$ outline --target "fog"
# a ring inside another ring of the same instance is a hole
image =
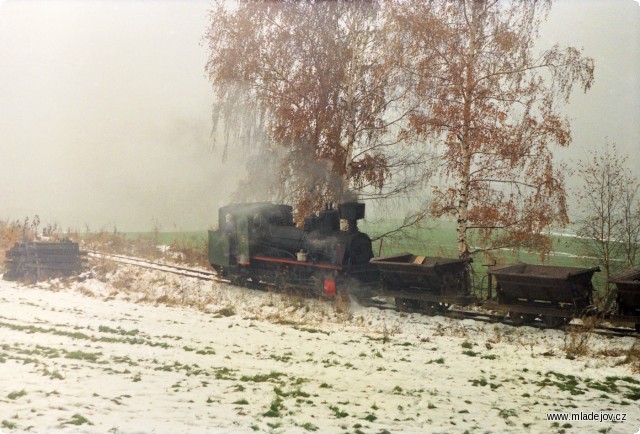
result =
[[[580,159],[586,158],[586,151],[596,149],[608,140],[617,143],[619,150],[629,156],[629,162],[636,176],[640,175],[640,5],[635,0],[563,0],[555,3],[547,22],[541,30],[540,46],[547,47],[557,43],[583,49],[584,53],[595,59],[595,84],[586,94],[575,90],[570,103],[565,109],[571,121],[573,142],[569,148],[559,150],[556,154],[570,165]],[[569,179],[569,186],[575,185],[575,179]]]
[[[203,71],[207,52],[199,44],[206,25],[207,2],[8,2],[0,4],[0,138],[2,169],[0,173],[0,219],[19,218],[38,213],[42,219],[82,229],[87,225],[93,229],[114,225],[123,230],[148,230],[157,223],[164,229],[205,229],[213,220],[217,207],[228,200],[228,194],[244,171],[233,154],[224,164],[211,135],[210,110],[213,97]]]
[[[148,230],[157,225],[164,230],[204,229],[214,222],[217,208],[230,200],[239,180],[246,174],[243,162],[249,146],[231,146],[228,160],[222,161],[222,144],[215,146],[211,120],[212,91],[203,73],[207,54],[200,42],[207,25],[208,1],[45,1],[8,1],[0,2],[0,219],[18,219],[39,214],[43,221],[81,230],[116,227],[120,230]],[[558,157],[570,162],[609,139],[630,155],[639,176],[640,153],[640,6],[632,0],[565,0],[557,3],[542,34],[541,46],[557,43],[580,47],[596,60],[596,83],[586,96],[577,92],[567,112],[572,118],[574,143],[569,151],[558,151]]]

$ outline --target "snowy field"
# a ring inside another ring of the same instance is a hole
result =
[[[640,428],[640,382],[636,362],[628,363],[637,338],[601,336],[417,315],[355,306],[336,306],[330,303],[231,287],[126,266],[110,267],[104,263],[96,267],[92,277],[80,282],[57,282],[26,286],[0,280],[0,432],[156,433],[239,433],[262,432],[285,433],[485,433],[549,433],[637,433]],[[624,417],[626,421],[547,421],[548,412]]]

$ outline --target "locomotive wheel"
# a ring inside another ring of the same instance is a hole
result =
[[[542,315],[541,319],[546,326],[550,328],[555,328],[559,327],[565,323],[565,318],[561,317],[545,315]]]
[[[509,312],[509,317],[514,325],[518,326],[533,322],[535,320],[536,316],[535,314],[531,314],[516,312]]]

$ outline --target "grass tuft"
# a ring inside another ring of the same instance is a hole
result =
[[[87,418],[77,413],[73,415],[71,419],[61,424],[64,425],[84,425],[82,424],[94,425]]]
[[[21,391],[17,391],[11,392],[7,395],[7,398],[14,400],[21,397],[26,395],[27,393],[23,388]]]

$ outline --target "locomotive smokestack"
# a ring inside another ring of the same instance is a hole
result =
[[[365,204],[356,202],[347,202],[339,205],[338,208],[339,214],[341,219],[347,222],[348,227],[344,228],[341,224],[341,230],[351,232],[358,232],[357,220],[364,218],[365,212]]]

